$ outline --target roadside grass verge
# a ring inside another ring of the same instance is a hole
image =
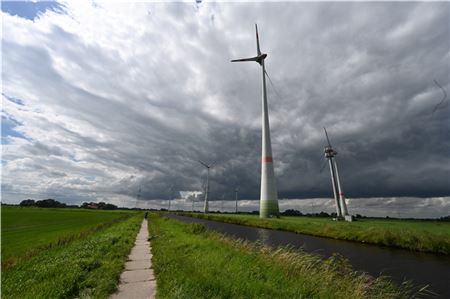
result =
[[[152,240],[152,262],[157,280],[157,298],[164,298],[357,298],[409,298],[411,294],[411,287],[408,283],[399,287],[384,277],[375,278],[363,273],[353,271],[347,261],[337,255],[325,260],[316,255],[287,248],[275,249],[226,237],[220,234],[209,231],[200,223],[184,223],[152,213],[150,216],[149,229]]]
[[[256,215],[222,214],[179,213],[176,214],[211,220],[213,220],[256,227],[287,231],[304,234],[385,246],[401,248],[416,251],[450,255],[450,223],[433,221],[428,221],[369,219],[363,219],[349,223],[343,221],[337,222],[327,218],[297,217],[282,217],[278,219],[261,219]]]
[[[75,240],[66,246],[62,246],[43,251],[28,260],[18,263],[15,267],[2,271],[1,281],[2,289],[2,298],[106,298],[110,293],[114,292],[128,254],[132,247],[142,219],[141,212],[120,222],[114,224],[107,228],[89,235],[82,239]]]
[[[1,212],[1,228],[2,250],[1,254],[2,260],[2,269],[8,269],[19,263],[32,257],[44,250],[66,245],[75,240],[83,238],[100,230],[104,229],[133,215],[136,212],[124,211],[105,211],[78,209],[58,209],[36,208],[8,207],[2,207]]]

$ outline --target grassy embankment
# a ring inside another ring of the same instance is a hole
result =
[[[289,249],[274,249],[229,238],[214,232],[208,231],[200,224],[187,224],[152,213],[149,222],[149,230],[152,237],[152,261],[157,280],[157,298],[352,298],[410,298],[410,286],[397,287],[385,278],[373,278],[365,274],[354,272],[346,261],[335,256],[323,261],[319,256]]]
[[[264,228],[288,231],[305,234],[366,243],[392,247],[396,247],[416,251],[444,254],[450,254],[450,223],[446,222],[428,221],[413,221],[405,220],[363,219],[353,222],[337,222],[327,218],[297,217],[282,217],[279,219],[261,219],[256,215],[219,214],[181,213],[180,214],[204,219],[213,220]]]
[[[2,298],[50,298],[87,297],[104,298],[115,289],[128,254],[133,244],[142,219],[141,213],[121,211],[95,211],[59,209],[10,208],[2,208],[2,258],[4,253],[15,262],[2,269],[1,283],[2,287]],[[22,245],[26,250],[19,249]]]

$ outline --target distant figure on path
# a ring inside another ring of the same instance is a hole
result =
[[[144,219],[147,219],[148,215],[148,212],[145,212],[144,217]]]

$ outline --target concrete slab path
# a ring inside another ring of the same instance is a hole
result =
[[[117,292],[112,295],[110,299],[151,299],[155,298],[156,290],[156,283],[151,264],[150,242],[148,240],[148,234],[147,221],[145,218],[142,223],[141,228],[137,236],[135,244],[128,257],[128,261],[126,263],[124,272],[121,274],[119,287]]]

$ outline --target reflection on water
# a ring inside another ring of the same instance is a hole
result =
[[[269,244],[269,232],[267,230],[263,229],[257,229],[258,238],[257,242],[258,241],[263,244]]]
[[[337,253],[348,259],[354,269],[367,272],[373,276],[386,275],[391,276],[393,280],[399,283],[411,279],[418,288],[429,285],[431,290],[439,294],[438,298],[450,298],[450,257],[448,256],[412,252],[404,250],[325,238],[311,236],[287,232],[245,226],[176,215],[170,215],[171,218],[189,222],[203,223],[210,229],[238,238],[273,246],[287,246],[298,248],[327,257]]]

